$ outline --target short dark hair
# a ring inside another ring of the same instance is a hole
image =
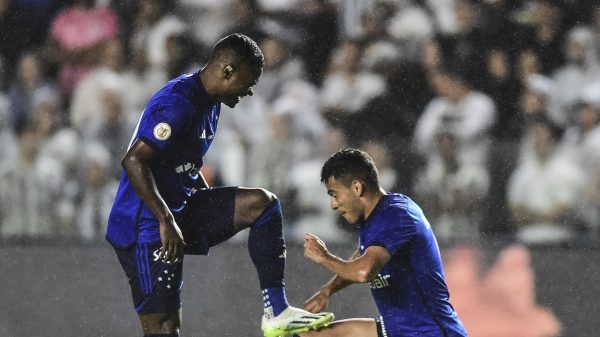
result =
[[[353,148],[349,148],[339,151],[332,155],[324,164],[321,170],[321,182],[326,183],[331,176],[337,180],[346,181],[347,184],[354,180],[358,180],[364,183],[367,190],[375,190],[379,188],[379,173],[372,158],[365,152],[361,150]]]
[[[234,33],[223,38],[217,42],[213,49],[213,57],[214,57],[227,50],[232,51],[236,57],[236,61],[249,66],[252,70],[264,68],[264,55],[255,41],[246,35],[238,33]]]

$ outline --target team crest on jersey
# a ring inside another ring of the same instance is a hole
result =
[[[170,137],[171,133],[171,127],[166,123],[162,122],[158,124],[154,127],[153,133],[154,137],[158,140],[162,141],[166,140]]]

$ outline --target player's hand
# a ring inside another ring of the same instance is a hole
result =
[[[322,311],[326,308],[328,304],[328,300],[330,296],[329,292],[322,289],[315,294],[304,303],[304,310],[308,311],[312,313],[318,313]]]
[[[166,263],[174,263],[182,260],[184,252],[185,243],[181,231],[172,216],[160,222],[160,235],[162,246],[159,257]]]
[[[324,242],[319,238],[312,234],[308,233],[304,235],[304,256],[319,264],[324,260],[329,253]]]

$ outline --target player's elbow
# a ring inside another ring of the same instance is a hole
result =
[[[139,167],[141,163],[139,159],[134,155],[127,153],[121,161],[121,166],[128,174],[133,171],[137,167]]]
[[[360,268],[357,270],[356,277],[356,281],[360,283],[366,283],[370,282],[377,276],[377,272],[374,268],[369,266],[365,266],[365,267]]]
[[[126,155],[125,155],[121,161],[121,167],[127,171],[128,167],[136,160],[133,158],[128,154]]]

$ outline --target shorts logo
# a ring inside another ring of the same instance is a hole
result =
[[[157,249],[153,252],[153,261],[157,262],[160,258],[160,256],[161,248]],[[173,262],[169,261],[165,261],[164,263],[168,264],[180,262],[179,258],[176,258]]]
[[[153,131],[154,137],[158,140],[162,141],[166,140],[170,137],[171,133],[171,127],[166,123],[163,122],[156,125]]]

